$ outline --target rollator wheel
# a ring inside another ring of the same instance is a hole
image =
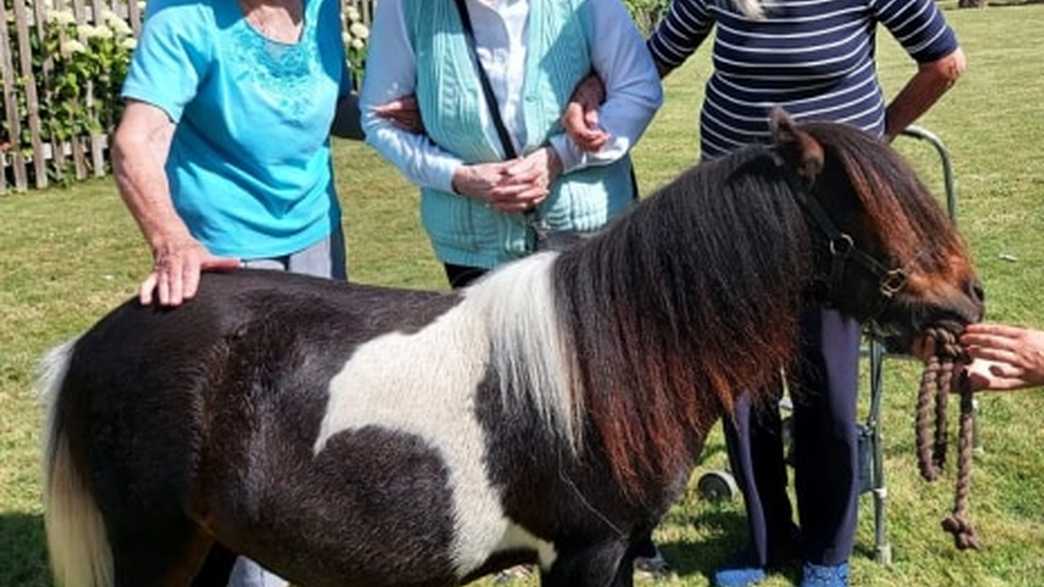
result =
[[[705,499],[712,501],[721,501],[734,499],[739,493],[738,487],[732,475],[724,471],[711,471],[700,476],[697,485],[697,489],[700,495]]]

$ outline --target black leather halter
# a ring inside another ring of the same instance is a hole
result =
[[[906,287],[908,278],[907,270],[902,267],[889,268],[876,258],[857,247],[850,235],[840,230],[818,200],[811,195],[803,180],[796,176],[794,172],[786,167],[778,153],[773,152],[773,159],[791,190],[794,197],[812,223],[825,238],[831,260],[829,274],[826,278],[826,300],[834,300],[834,295],[842,290],[846,264],[851,261],[878,280],[878,291],[880,295],[878,306],[869,314],[869,320],[873,321],[881,316],[896,295]]]

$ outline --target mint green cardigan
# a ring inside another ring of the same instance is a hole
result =
[[[417,76],[416,95],[427,133],[434,142],[468,164],[501,161],[505,158],[494,128],[483,128],[479,110],[486,107],[474,62],[470,59],[460,19],[453,0],[407,0],[404,5],[407,28],[416,57]],[[591,70],[585,11],[591,10],[588,0],[530,0],[523,106],[525,125],[524,155],[543,147],[550,137],[563,131],[558,121],[574,88]],[[438,259],[445,263],[488,269],[533,252],[533,241],[524,215],[501,213],[477,199],[426,188],[421,193],[421,217]],[[552,231],[593,232],[604,226],[611,218],[626,210],[635,198],[629,157],[624,157],[611,165],[586,168],[561,176],[552,187],[549,197],[538,207],[536,216]]]

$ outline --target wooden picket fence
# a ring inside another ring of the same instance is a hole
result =
[[[37,79],[32,67],[34,52],[40,52],[46,32],[48,13],[53,10],[70,10],[79,24],[100,24],[101,13],[105,8],[125,18],[137,35],[142,15],[136,0],[0,0],[0,73],[2,77],[3,106],[8,129],[7,144],[0,148],[0,192],[6,191],[10,182],[16,190],[25,190],[29,187],[44,188],[49,184],[49,171],[65,172],[67,159],[72,158],[72,168],[76,179],[104,175],[106,167],[105,157],[107,141],[104,135],[77,137],[63,143],[45,141],[42,130],[45,125],[40,116],[40,99],[46,99],[46,78],[53,68],[53,56],[43,55],[42,79]],[[18,143],[24,124],[29,124],[31,153],[26,154]],[[27,114],[24,118],[19,116],[17,92],[23,92]],[[14,63],[15,48],[17,47],[18,63]]]
[[[46,140],[44,130],[46,121],[41,120],[40,109],[41,100],[47,100],[47,77],[53,69],[54,56],[40,54],[48,24],[48,14],[55,10],[71,10],[77,24],[101,25],[103,10],[111,11],[128,22],[136,38],[140,30],[142,13],[138,0],[0,0],[0,77],[2,89],[3,118],[7,125],[7,137],[0,133],[0,195],[10,190],[23,191],[31,187],[39,189],[49,187],[49,177],[65,174],[71,158],[72,172],[77,180],[105,175],[107,171],[108,137],[103,134],[79,137],[59,143]],[[357,8],[367,26],[372,20],[372,0],[341,0],[344,6]],[[33,67],[34,52],[43,59],[42,79],[38,79]],[[29,131],[29,145],[19,144],[26,124]],[[19,100],[25,103],[26,115],[19,116]]]

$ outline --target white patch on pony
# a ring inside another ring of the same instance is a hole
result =
[[[532,256],[511,265],[506,270],[495,272],[481,282],[480,286],[468,291],[468,300],[476,303],[485,316],[492,344],[493,365],[500,378],[502,398],[506,405],[513,399],[508,395],[522,393],[537,409],[549,430],[555,432],[575,450],[580,441],[582,407],[580,393],[574,398],[571,392],[573,378],[570,360],[555,308],[550,269],[558,254],[550,252]]]
[[[331,437],[342,431],[374,425],[420,437],[437,450],[447,466],[454,508],[454,538],[450,553],[457,575],[461,577],[481,566],[503,543],[521,540],[503,510],[501,497],[491,484],[483,463],[486,447],[485,435],[475,413],[476,390],[491,366],[499,372],[504,394],[510,389],[526,394],[550,425],[555,426],[559,436],[569,437],[573,415],[569,397],[562,345],[555,322],[548,272],[556,255],[544,253],[503,267],[464,291],[462,302],[416,333],[388,333],[359,346],[344,367],[330,382],[329,400],[313,452],[318,455]],[[538,551],[542,560],[552,557],[553,550],[532,537],[522,542]]]
[[[546,572],[550,569],[557,557],[557,553],[552,543],[540,539],[534,536],[524,528],[511,522],[501,541],[496,547],[495,552],[518,550],[528,550],[537,552],[540,567]]]

